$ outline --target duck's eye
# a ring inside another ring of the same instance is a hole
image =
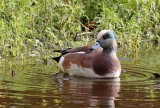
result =
[[[108,34],[107,34],[106,33],[103,37],[104,40],[110,37],[109,36]]]

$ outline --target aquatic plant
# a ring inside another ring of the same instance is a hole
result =
[[[55,49],[67,48],[67,47],[84,44],[90,44],[95,39],[95,35],[90,35],[86,34],[81,36],[81,26],[85,26],[84,25],[81,19],[84,15],[88,18],[87,22],[95,22],[99,25],[91,32],[95,33],[103,29],[110,29],[115,31],[117,35],[119,46],[123,48],[129,52],[134,55],[135,51],[139,50],[135,46],[142,46],[141,41],[145,39],[150,40],[154,36],[158,37],[155,39],[159,41],[160,30],[159,32],[160,24],[160,15],[159,11],[160,5],[160,0],[126,0],[122,1],[116,0],[1,0],[0,5],[0,55],[2,59],[10,58],[14,58],[23,59],[29,56],[34,57],[32,56],[38,57],[45,61],[53,54],[52,50]],[[138,32],[138,38],[136,37]],[[9,61],[12,59],[8,59]],[[1,60],[2,62],[5,60]]]

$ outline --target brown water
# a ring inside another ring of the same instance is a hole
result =
[[[158,47],[149,50],[139,51],[140,52],[138,56],[137,61],[131,56],[124,56],[124,54],[119,54],[121,61],[123,70],[120,78],[114,79],[91,79],[79,77],[70,77],[61,73],[55,75],[53,74],[58,72],[58,69],[56,68],[56,64],[47,66],[38,63],[34,64],[22,65],[18,65],[14,70],[16,74],[12,76],[12,70],[7,69],[0,71],[1,76],[0,79],[0,107],[10,107],[14,108],[29,107],[41,107],[64,108],[92,108],[90,107],[97,108],[160,108],[160,79],[154,77],[153,73],[160,73],[160,51]]]

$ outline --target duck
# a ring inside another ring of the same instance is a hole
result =
[[[120,76],[121,72],[121,64],[118,58],[116,53],[117,51],[117,47],[116,36],[114,32],[110,30],[102,30],[97,34],[97,38],[95,44],[92,46],[82,46],[74,48],[70,48],[60,51],[54,51],[56,52],[60,52],[61,54],[61,55],[57,57],[53,57],[52,59],[58,62],[58,66],[61,71],[66,73],[70,75],[77,76],[92,78],[115,78]]]

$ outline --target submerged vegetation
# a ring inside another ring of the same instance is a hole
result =
[[[96,38],[87,34],[83,36],[80,35],[82,32],[81,28],[84,27],[86,32],[90,31],[86,26],[84,22],[83,17],[87,18],[86,23],[92,22],[96,22],[96,28],[91,33],[95,33],[103,29],[110,29],[115,31],[117,35],[118,41],[119,46],[134,53],[141,44],[142,40],[153,40],[157,42],[159,41],[160,31],[160,0],[125,0],[121,1],[117,0],[1,0],[0,3],[0,51],[1,63],[7,59],[11,62],[14,58],[22,60],[30,56],[35,56],[40,58],[45,61],[51,56],[53,56],[52,49],[58,49],[84,44],[89,44]]]

